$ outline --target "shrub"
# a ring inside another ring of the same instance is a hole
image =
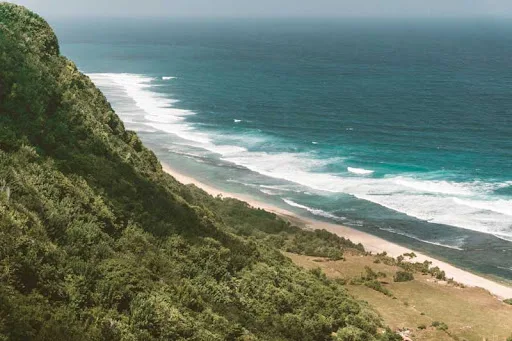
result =
[[[362,279],[365,280],[374,280],[378,278],[378,274],[371,269],[370,267],[366,266],[365,265],[365,270],[366,274],[362,276]]]
[[[446,323],[437,321],[433,321],[432,324],[432,326],[436,328],[438,330],[446,331],[448,329],[448,325]]]
[[[339,284],[341,285],[345,285],[347,284],[347,280],[345,278],[337,277],[339,278],[335,278],[334,281]]]
[[[439,280],[446,280],[446,276],[444,271],[443,271],[438,267],[437,266],[430,269],[429,272],[432,276]]]
[[[420,330],[424,330],[428,327],[424,324],[421,324],[416,327]]]
[[[348,326],[339,330],[336,334],[335,340],[338,341],[363,341],[368,340],[368,334],[362,330],[353,326]]]
[[[374,270],[367,266],[365,266],[365,275],[363,275],[362,274],[361,279],[366,280],[374,280],[378,278],[384,278],[388,276],[383,272],[379,271],[380,272],[375,272]]]
[[[325,274],[322,270],[322,269],[318,267],[310,270],[311,275],[312,274],[319,279],[324,280],[322,281],[327,281],[327,278]]]
[[[512,305],[512,298],[508,298],[510,299],[505,299],[503,302],[507,304]]]
[[[448,329],[448,325],[444,323],[442,323],[438,328],[439,330],[446,331]]]
[[[366,286],[372,289],[380,292],[386,295],[391,297],[392,295],[391,291],[388,289],[382,286],[382,284],[377,280],[370,280],[372,281],[367,281],[363,284]]]
[[[393,332],[389,327],[387,327],[384,333],[381,335],[380,340],[383,341],[401,341],[403,340],[402,336],[397,333]]]
[[[350,285],[360,285],[364,284],[366,286],[372,289],[380,292],[388,296],[393,297],[392,293],[379,282],[378,278],[382,277],[386,277],[386,274],[382,272],[378,272],[373,271],[369,266],[365,266],[365,274],[362,274],[361,277],[352,278],[350,281]]]
[[[413,274],[409,272],[403,271],[397,271],[397,272],[394,276],[394,278],[393,278],[395,282],[405,282],[413,280],[414,278]]]

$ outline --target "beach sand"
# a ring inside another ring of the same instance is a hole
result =
[[[267,203],[255,200],[249,196],[223,191],[213,187],[181,173],[166,164],[162,164],[163,170],[174,177],[175,179],[184,184],[193,184],[213,196],[221,195],[225,197],[235,198],[246,202],[253,207],[263,209],[277,214],[300,226],[304,226],[314,229],[324,229],[338,235],[349,239],[355,243],[359,243],[363,244],[366,250],[375,253],[387,252],[391,256],[396,257],[405,253],[415,252],[417,256],[414,260],[418,262],[422,262],[426,260],[432,262],[432,266],[437,266],[446,272],[446,278],[453,278],[454,280],[467,286],[484,288],[500,299],[512,298],[512,287],[507,286],[458,268],[450,264],[388,241],[381,238],[352,228],[337,224],[320,221],[305,217],[300,216],[294,213]]]

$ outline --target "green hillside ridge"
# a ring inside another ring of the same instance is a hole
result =
[[[105,98],[89,79],[78,71],[75,65],[60,54],[56,36],[43,19],[20,6],[0,2],[0,340],[365,340],[399,340],[396,334],[384,330],[380,318],[371,308],[351,297],[343,286],[317,271],[307,271],[294,265],[281,251],[341,259],[343,247],[363,250],[361,246],[323,231],[309,232],[293,226],[272,214],[251,208],[245,203],[232,199],[214,198],[195,187],[182,185],[164,172],[154,154],[144,147],[135,132],[127,131]]]

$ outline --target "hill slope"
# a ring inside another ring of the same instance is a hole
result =
[[[144,147],[135,133],[126,130],[100,91],[68,60],[60,55],[57,38],[45,21],[24,8],[0,2],[0,340],[395,340],[396,334],[380,332],[380,318],[370,309],[347,294],[345,289],[319,272],[302,270],[281,254],[279,248],[301,253],[339,258],[343,247],[362,248],[328,233],[303,231],[266,212],[252,209],[237,200],[213,198],[196,188],[182,185],[163,172],[155,155]]]

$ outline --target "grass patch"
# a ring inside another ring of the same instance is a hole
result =
[[[404,266],[380,257],[345,252],[345,261],[332,261],[314,262],[319,258],[287,254],[295,263],[308,269],[320,267],[328,278],[333,278],[342,283],[352,284],[353,279],[360,285],[346,285],[347,290],[356,297],[367,302],[379,312],[385,323],[395,330],[409,330],[411,339],[415,341],[443,341],[464,340],[469,341],[496,340],[507,340],[511,333],[510,326],[512,319],[512,307],[502,303],[482,288],[463,287],[452,281],[438,281],[435,275],[443,273],[435,269],[431,272],[414,272],[414,280],[399,283],[392,281],[386,283],[385,278],[393,278],[398,271],[405,271]],[[374,278],[379,273],[387,275],[376,279],[382,287],[393,293],[393,297],[385,295],[362,282],[362,278]],[[444,330],[444,324],[432,328],[432,321],[443,322],[450,329]]]

